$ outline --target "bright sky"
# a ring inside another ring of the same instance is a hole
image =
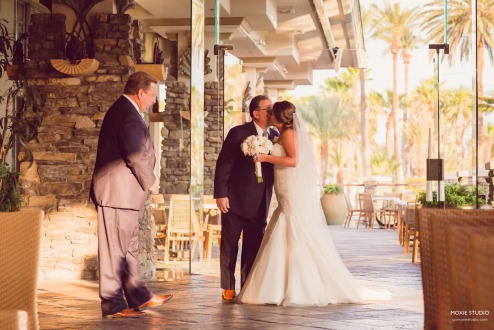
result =
[[[392,89],[392,58],[387,45],[380,41],[366,38],[365,41],[367,56],[367,62],[368,66],[371,70],[370,74],[371,80],[366,82],[366,88],[367,92],[374,90],[383,92],[387,89]],[[409,69],[409,88],[411,92],[422,80],[434,77],[434,66],[429,57],[430,53],[428,49],[428,45],[424,45],[420,48],[413,51]],[[461,63],[457,60],[452,66],[446,61],[441,63],[440,68],[440,81],[445,83],[445,87],[458,87],[463,86],[472,89],[473,73],[472,64],[468,63]],[[332,70],[318,70],[314,72],[314,82],[313,86],[300,86],[288,93],[294,96],[303,96],[312,95],[320,91],[321,87],[326,79],[338,75]],[[494,68],[492,63],[486,53],[484,75],[484,89],[486,92],[494,90]],[[398,89],[400,93],[404,93],[404,69],[403,60],[400,53],[398,60],[397,67],[397,73]],[[399,1],[403,7],[407,6],[407,2],[411,5],[423,6],[430,0],[420,0],[408,1],[390,0],[391,3]],[[367,7],[372,3],[380,3],[375,0],[361,0],[361,7]]]

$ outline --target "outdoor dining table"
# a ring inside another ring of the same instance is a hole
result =
[[[406,206],[406,201],[404,201],[397,197],[390,196],[376,195],[377,196],[372,196],[373,203],[377,202],[381,202],[382,204],[382,208],[391,208],[393,205],[396,206],[397,214],[396,222],[398,227],[400,227],[401,219],[401,212],[404,206]],[[376,222],[379,224],[380,228],[386,228],[386,224],[381,222],[377,216],[377,213],[376,216]],[[394,228],[394,223],[391,228]]]

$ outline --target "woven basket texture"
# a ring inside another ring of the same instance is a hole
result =
[[[472,291],[473,305],[474,310],[478,312],[485,311],[489,311],[491,315],[485,316],[474,316],[478,318],[487,318],[489,322],[473,322],[473,330],[481,329],[494,328],[494,282],[493,277],[494,269],[493,265],[494,257],[494,234],[487,235],[483,234],[472,234],[469,240],[469,254],[471,258],[472,272],[473,277],[471,291]]]
[[[28,312],[29,329],[38,329],[37,301],[36,297],[37,291],[38,268],[40,255],[41,228],[44,215],[43,211],[36,209],[28,209],[17,212],[5,212],[0,213],[0,227],[3,235],[0,239],[0,310],[22,310]],[[5,329],[2,323],[0,329]]]
[[[479,226],[494,227],[494,210],[471,210],[449,209],[432,209],[422,208],[417,210],[418,219],[420,231],[420,244],[422,279],[424,302],[424,329],[451,329],[452,316],[451,311],[450,276],[448,270],[448,246],[447,233],[455,230],[453,229],[449,230],[450,226],[456,226],[468,228],[478,228]],[[463,238],[461,241],[464,246],[465,242]],[[465,228],[457,229],[461,231]]]

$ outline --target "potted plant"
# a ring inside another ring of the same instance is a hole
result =
[[[477,199],[477,193],[479,196],[484,195],[484,189],[479,187],[478,191],[474,186],[470,187],[465,185],[461,185],[459,182],[455,184],[446,184],[444,189],[445,193],[445,206],[448,208],[475,208]],[[437,200],[437,193],[433,191],[433,202],[426,202],[426,192],[422,190],[419,194],[417,201],[424,207],[436,207],[438,203]],[[479,204],[486,204],[486,200],[482,198],[478,198]]]
[[[328,225],[342,225],[344,221],[346,216],[347,208],[345,197],[342,187],[336,184],[329,184],[324,187],[324,194],[321,198],[321,203],[326,219]]]
[[[0,78],[2,82],[0,90],[0,211],[18,211],[21,205],[19,181],[19,172],[6,162],[15,144],[20,145],[23,149],[21,162],[28,162],[30,166],[34,160],[28,146],[29,141],[37,140],[38,130],[42,120],[41,108],[43,100],[38,90],[28,83],[22,72],[12,77],[7,77],[7,69],[12,65],[14,60],[19,65],[19,57],[24,57],[21,53],[21,42],[26,41],[26,35],[22,35],[17,41],[8,30],[4,20],[0,20]],[[13,158],[18,156],[12,154]]]

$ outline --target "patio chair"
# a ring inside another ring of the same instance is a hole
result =
[[[3,233],[0,239],[0,329],[39,329],[37,307],[37,290],[41,240],[41,227],[45,212],[39,209],[26,209],[19,212],[0,213],[0,225]]]
[[[344,227],[349,227],[351,221],[354,216],[354,215],[358,215],[360,211],[360,209],[355,209],[352,204],[349,196],[348,193],[344,193],[346,203],[347,207],[347,211],[346,216],[344,223]]]
[[[199,258],[201,262],[203,259],[203,244],[204,238],[202,230],[197,218],[193,203],[191,199],[190,195],[172,194],[170,197],[170,204],[169,215],[167,220],[165,242],[164,246],[165,248],[165,263],[169,262],[170,251],[178,252],[180,250],[184,251],[185,244],[192,243],[191,252],[192,258],[194,258],[196,249],[199,248]]]
[[[372,229],[376,215],[372,198],[372,195],[369,193],[358,193],[359,209],[359,216],[357,222],[357,230],[361,221],[368,227]]]
[[[218,240],[218,246],[222,245],[221,244],[221,213],[216,206],[216,201],[212,195],[203,195],[201,199],[201,212],[204,216],[203,228],[205,231],[204,253],[204,257],[209,261],[211,260],[212,246],[214,239]],[[211,221],[212,218],[215,221]]]
[[[382,207],[376,211],[378,217],[380,221],[386,229],[391,228],[396,228],[398,224],[399,214],[399,206],[395,202],[391,200],[392,198],[401,199],[402,194],[398,193],[383,193],[383,197],[391,199],[389,200],[383,200]]]
[[[404,231],[403,238],[404,254],[408,254],[410,249],[410,244],[412,244],[412,264],[417,260],[419,247],[419,231],[418,224],[416,220],[416,207],[415,203],[408,203],[405,210],[405,214],[403,223]]]

